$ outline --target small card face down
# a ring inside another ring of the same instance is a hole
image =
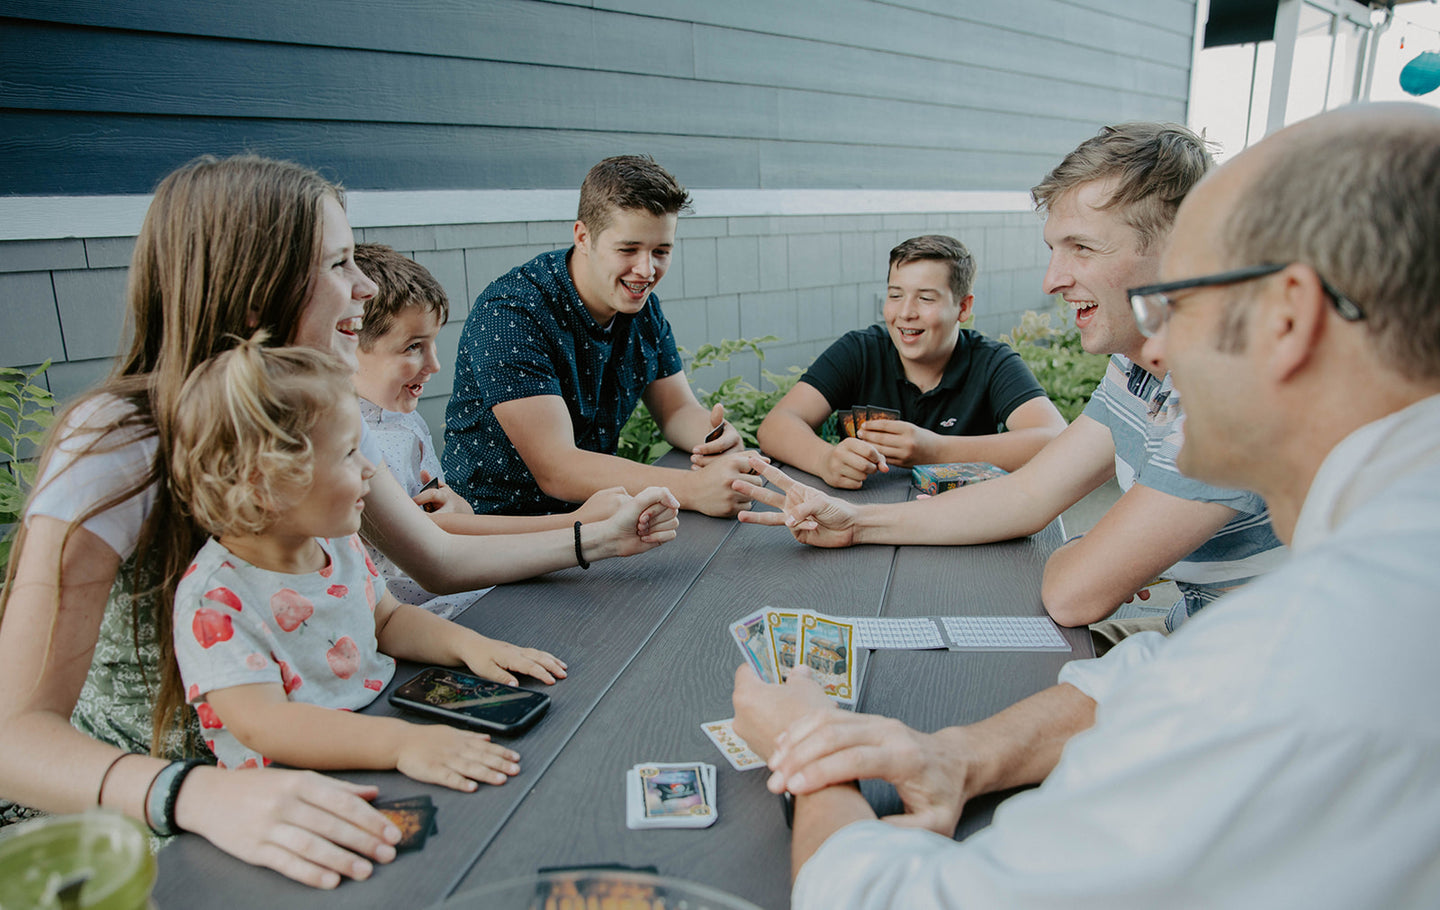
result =
[[[709,722],[701,725],[702,731],[722,753],[735,770],[749,770],[755,768],[765,767],[765,762],[749,748],[747,743],[733,732],[733,718]]]
[[[437,810],[430,796],[418,796],[396,800],[377,800],[371,805],[401,831],[401,840],[395,845],[397,852],[403,852],[423,849],[429,836],[439,832],[434,820]]]
[[[808,611],[800,614],[799,661],[810,667],[817,682],[827,694],[842,704],[854,705],[858,697],[855,675],[854,625],[847,621]]]
[[[714,801],[715,769],[713,765],[698,763],[642,763],[631,768],[626,775],[627,799],[627,827],[634,829],[671,827],[684,828],[709,827],[718,817]]]
[[[751,613],[729,626],[730,633],[742,652],[746,661],[764,682],[773,684],[780,681],[778,669],[768,633],[766,622],[766,609],[762,608]]]

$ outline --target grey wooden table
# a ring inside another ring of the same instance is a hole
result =
[[[379,786],[382,799],[429,794],[438,806],[439,833],[423,849],[377,869],[370,881],[320,893],[229,857],[195,835],[183,835],[161,852],[155,899],[160,908],[424,907],[482,885],[531,873],[542,867],[608,863],[657,867],[660,873],[711,884],[767,908],[788,906],[788,836],[776,797],[764,789],[764,771],[735,772],[702,734],[701,723],[731,716],[730,681],[741,658],[726,630],[729,623],[760,605],[807,608],[840,615],[1040,615],[1040,569],[1063,535],[1058,521],[1033,538],[969,548],[872,547],[822,551],[797,544],[786,529],[755,526],[684,513],[678,540],[645,555],[564,571],[491,591],[459,620],[493,637],[547,648],[567,661],[570,677],[551,688],[551,711],[539,725],[509,743],[522,754],[522,773],[504,785],[465,794],[412,781],[393,771],[339,775]],[[894,716],[922,730],[979,719],[1053,683],[1062,662],[1092,653],[1084,630],[1066,630],[1072,652],[873,652],[863,666],[860,710]],[[638,762],[704,760],[717,766],[718,821],[708,829],[631,831],[625,827],[624,772]],[[856,501],[899,501],[910,495],[905,472],[897,471],[845,496]],[[968,806],[957,837],[986,825],[998,797]],[[892,788],[868,781],[864,791],[882,813],[900,808]],[[382,696],[366,713],[396,714]],[[392,688],[419,668],[402,664]]]

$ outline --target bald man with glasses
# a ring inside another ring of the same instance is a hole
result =
[[[1069,662],[1056,685],[976,724],[925,734],[888,719],[838,710],[802,667],[782,686],[764,685],[743,665],[735,676],[736,731],[771,764],[770,790],[795,794],[792,858],[796,910],[931,907],[1077,908],[1217,907],[1428,908],[1440,906],[1440,716],[1433,698],[1440,609],[1440,258],[1440,109],[1411,104],[1355,106],[1303,121],[1245,151],[1198,185],[1181,206],[1157,279],[1129,292],[1146,362],[1166,368],[1186,403],[1186,434],[1177,464],[1188,476],[1261,491],[1292,554],[1285,566],[1216,602],[1168,639],[1149,632],[1129,637],[1103,658]],[[959,844],[950,839],[967,799],[1027,784],[1040,786],[1007,799],[988,826]],[[907,812],[881,824],[852,780],[881,777],[896,786]]]
[[[1052,252],[1043,289],[1070,302],[1085,351],[1112,355],[1105,377],[1082,415],[1027,463],[1009,475],[918,502],[857,506],[796,483],[774,467],[764,471],[780,492],[764,489],[755,499],[782,508],[781,512],[741,512],[741,521],[789,525],[799,541],[818,546],[846,546],[857,543],[954,545],[992,542],[1036,533],[1108,479],[1117,479],[1123,494],[1090,531],[1059,548],[1047,563],[1042,590],[1043,606],[1064,626],[1091,625],[1097,654],[1138,630],[1172,631],[1211,601],[1280,564],[1284,551],[1271,526],[1264,502],[1252,492],[1222,488],[1181,476],[1173,462],[1182,441],[1182,405],[1162,367],[1143,358],[1144,337],[1131,315],[1128,289],[1154,282],[1179,202],[1214,164],[1202,139],[1183,127],[1151,122],[1107,127],[1072,151],[1031,193],[1046,218],[1044,237]],[[1176,581],[1182,597],[1163,615],[1102,622],[1128,599],[1149,597],[1148,585],[1161,574]]]

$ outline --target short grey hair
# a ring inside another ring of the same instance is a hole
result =
[[[1220,235],[1221,253],[1234,265],[1300,262],[1308,265],[1366,312],[1364,324],[1378,350],[1396,372],[1412,381],[1440,380],[1440,118],[1424,120],[1414,117],[1369,121],[1344,130],[1320,129],[1299,135],[1241,191]]]

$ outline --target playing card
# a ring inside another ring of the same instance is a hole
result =
[[[799,631],[798,612],[790,611],[782,611],[766,607],[766,625],[771,653],[774,658],[778,675],[781,681],[788,679],[789,672],[795,665],[795,658]]]
[[[855,428],[857,432],[862,429],[865,423],[869,418],[869,410],[868,406],[856,406],[851,409],[853,416]]]
[[[757,754],[750,750],[746,742],[733,732],[733,718],[701,724],[702,731],[716,746],[735,769],[742,770],[764,767],[765,763]]]
[[[840,421],[845,437],[853,437],[856,435],[856,417],[853,409],[839,412]]]
[[[633,829],[668,827],[698,828],[712,825],[717,817],[713,799],[715,775],[714,766],[703,763],[647,763],[634,766],[627,774],[627,826]]]
[[[395,845],[397,852],[422,849],[430,835],[439,831],[434,819],[438,811],[429,795],[396,800],[377,800],[371,805],[401,830],[401,840]]]
[[[719,426],[713,428],[705,438],[705,442],[712,442],[720,438],[724,431],[724,425],[723,423]]]
[[[901,419],[901,412],[895,409],[883,407],[871,406],[868,409],[868,419],[873,420],[878,419],[897,420]]]
[[[747,662],[761,679],[769,684],[779,682],[779,673],[767,631],[766,620],[766,609],[761,608],[729,626],[730,633],[741,650]]]
[[[799,660],[811,668],[815,678],[826,694],[843,704],[854,705],[858,698],[853,624],[842,619],[808,611],[800,614]]]

